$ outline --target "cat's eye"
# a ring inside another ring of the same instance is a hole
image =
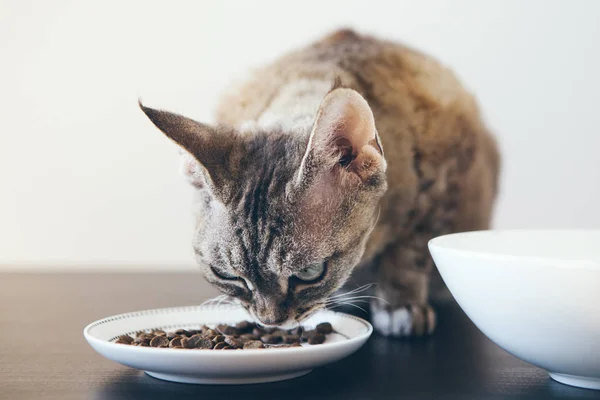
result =
[[[302,269],[294,274],[295,277],[302,281],[306,283],[312,283],[316,282],[321,279],[324,275],[325,269],[325,263],[320,263],[318,264],[312,264]]]
[[[219,278],[221,279],[228,280],[238,280],[241,278],[240,277],[236,275],[226,271],[217,271],[215,268],[211,267],[212,272]]]

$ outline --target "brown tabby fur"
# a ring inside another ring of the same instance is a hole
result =
[[[222,98],[216,114],[218,126],[239,127],[262,118],[268,113],[283,114],[293,101],[285,97],[292,96],[302,103],[306,91],[311,92],[311,82],[331,82],[360,93],[371,108],[387,164],[387,190],[384,195],[374,195],[369,206],[380,213],[376,225],[364,245],[364,251],[357,266],[371,266],[375,272],[376,295],[382,299],[372,302],[373,322],[380,333],[396,336],[431,334],[435,325],[435,315],[428,305],[430,278],[436,272],[427,249],[427,241],[438,235],[454,232],[488,228],[496,195],[500,161],[496,144],[480,117],[476,102],[450,71],[433,59],[402,45],[358,34],[349,30],[340,30],[307,47],[291,53],[255,72],[245,83],[235,86]],[[155,116],[149,115],[155,124],[192,154],[194,146],[179,138]],[[325,297],[340,286],[349,274],[340,274],[337,281],[315,297]],[[274,307],[285,303],[292,308],[311,308],[312,304],[297,305],[281,298],[276,302],[256,300]],[[285,152],[289,163],[297,169],[300,155],[290,156],[294,151]],[[243,303],[260,317],[260,310],[247,299]],[[323,235],[345,235],[343,226],[339,231],[327,231]],[[225,153],[213,153],[213,164],[226,163],[216,157]],[[353,229],[363,229],[373,223],[370,219]],[[240,168],[240,163],[228,161],[230,170]],[[305,129],[296,135],[305,141],[308,133]],[[308,82],[295,89],[295,82]],[[205,164],[201,156],[195,155],[196,159]],[[213,175],[215,180],[219,179],[217,170]],[[315,300],[315,304],[322,306],[324,302]],[[375,135],[371,145],[378,139]]]

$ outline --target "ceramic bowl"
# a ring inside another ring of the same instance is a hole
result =
[[[462,309],[480,330],[502,348],[525,361],[547,370],[552,378],[562,383],[585,388],[600,389],[600,231],[483,231],[445,235],[429,241],[429,249],[444,281]]]

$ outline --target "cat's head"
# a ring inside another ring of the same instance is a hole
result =
[[[285,325],[302,319],[325,305],[327,298],[345,282],[363,254],[367,238],[378,218],[379,200],[387,188],[385,173],[386,163],[372,113],[366,101],[354,90],[336,87],[325,96],[311,129],[295,132],[273,129],[265,131],[259,129],[237,130],[232,127],[212,127],[172,113],[140,106],[155,125],[185,150],[184,173],[198,191],[197,220],[193,244],[198,262],[206,279],[225,293],[236,298],[264,325]]]

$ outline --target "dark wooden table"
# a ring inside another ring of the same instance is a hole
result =
[[[315,370],[307,376],[279,383],[239,386],[207,386],[170,383],[151,378],[139,371],[125,367],[103,358],[89,347],[82,336],[83,327],[94,320],[117,313],[149,308],[196,304],[216,294],[197,274],[24,274],[0,273],[0,399],[221,399],[228,398],[243,399],[260,398],[295,399],[299,398],[360,399],[392,398],[397,399],[509,399],[600,398],[600,392],[569,387],[550,380],[544,371],[522,362],[500,349],[481,334],[455,304],[439,305],[439,330],[432,338],[419,340],[393,340],[374,335],[365,346],[351,357],[329,366]]]

